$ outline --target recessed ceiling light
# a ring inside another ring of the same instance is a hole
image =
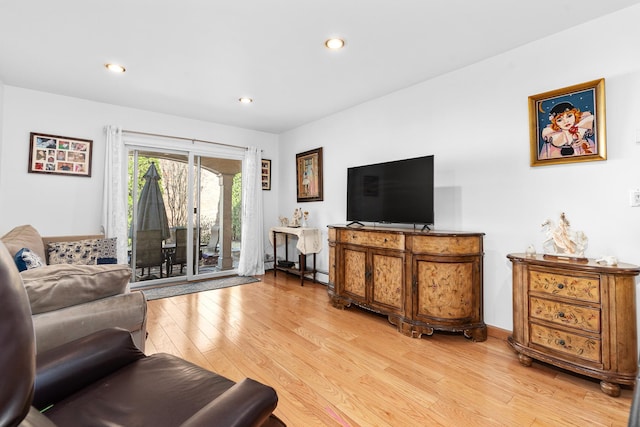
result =
[[[104,66],[109,70],[116,73],[124,73],[126,70],[124,66],[118,64],[108,63]]]
[[[343,48],[345,44],[345,40],[338,38],[331,38],[325,41],[325,46],[330,49],[335,50]]]
[[[249,97],[241,97],[240,99],[239,97],[239,102],[245,104],[249,104],[253,102],[253,99]]]

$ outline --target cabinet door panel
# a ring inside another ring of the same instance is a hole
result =
[[[366,300],[366,251],[350,248],[345,248],[343,252],[344,268],[344,291],[364,301]]]
[[[473,262],[457,262],[447,263],[424,260],[417,260],[416,282],[416,316],[420,317],[440,319],[473,319],[475,310],[473,285],[474,267]]]
[[[404,258],[400,255],[389,255],[374,252],[372,257],[373,273],[373,303],[380,304],[401,310],[404,299],[403,285],[404,281]]]

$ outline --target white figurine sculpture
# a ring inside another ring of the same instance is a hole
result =
[[[300,208],[296,208],[298,209],[295,209],[293,214],[291,226],[294,227],[299,227],[300,225],[301,220],[302,216],[302,209]]]
[[[543,248],[546,253],[576,256],[583,257],[588,244],[588,238],[582,231],[574,232],[570,231],[570,224],[564,213],[561,213],[559,222],[556,227],[552,220],[548,219],[542,224],[542,228],[546,235],[546,239],[543,243]]]

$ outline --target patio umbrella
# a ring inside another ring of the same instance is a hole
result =
[[[154,163],[151,163],[150,167],[144,175],[145,182],[138,201],[137,229],[140,231],[145,230],[161,230],[162,238],[166,239],[170,237],[170,231],[165,207],[159,184],[160,177]]]

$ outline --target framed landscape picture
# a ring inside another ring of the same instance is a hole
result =
[[[298,202],[323,201],[323,179],[322,170],[323,166],[322,159],[322,147],[305,152],[296,154],[297,199]]]
[[[271,190],[271,160],[267,159],[261,159],[261,168],[262,186],[262,190]]]
[[[606,160],[605,99],[604,79],[600,79],[536,95],[529,97],[530,140],[530,166],[538,166],[564,163]]]
[[[87,177],[91,177],[92,147],[94,141],[90,140],[31,132],[30,136],[29,147],[29,160],[28,173],[37,173],[65,175]]]

